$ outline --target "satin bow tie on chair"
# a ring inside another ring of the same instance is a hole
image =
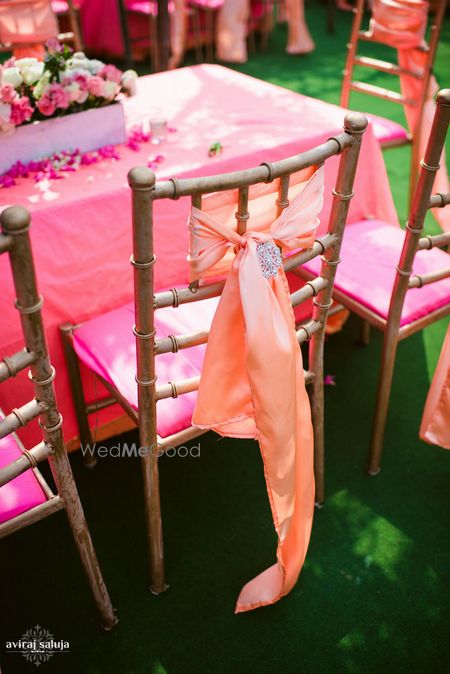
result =
[[[231,249],[235,252],[212,324],[192,423],[201,428],[210,429],[229,437],[256,438],[259,442],[273,519],[278,538],[277,562],[244,586],[237,601],[236,613],[273,603],[290,591],[296,582],[304,561],[310,537],[314,506],[313,437],[309,400],[305,388],[301,350],[296,338],[294,317],[280,250],[296,250],[312,246],[323,201],[323,170],[322,166],[314,174],[305,187],[265,232],[251,230],[251,216],[247,232],[241,235],[193,206],[190,217],[191,244],[189,257],[191,282],[211,274],[211,270]]]

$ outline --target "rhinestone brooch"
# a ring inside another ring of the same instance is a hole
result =
[[[282,265],[282,257],[279,248],[271,241],[258,243],[256,251],[263,275],[266,278],[276,277],[278,271]]]

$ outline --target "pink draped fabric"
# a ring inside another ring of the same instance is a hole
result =
[[[421,0],[374,0],[370,29],[373,39],[398,49],[398,55],[399,65],[403,68],[417,72],[424,72],[427,59],[427,53],[417,48],[425,44],[424,39],[427,23],[429,3]],[[420,157],[424,155],[429,132],[432,125],[435,109],[434,97],[439,88],[435,78],[431,74],[427,95],[421,121],[417,107],[405,105],[405,113],[408,125],[412,134],[420,133]],[[411,76],[404,74],[400,76],[402,93],[406,98],[415,99],[420,98],[421,81]],[[445,152],[443,152],[440,164],[441,166],[436,176],[434,187],[435,192],[449,192],[449,184],[445,158]],[[448,209],[434,209],[433,213],[444,230],[450,230],[450,213]],[[420,122],[420,129],[416,128]]]
[[[422,419],[419,436],[428,443],[437,445],[450,450],[450,325],[449,325],[444,343],[427,398]]]
[[[251,215],[246,233],[241,235],[232,227],[193,207],[191,213],[190,280],[197,280],[208,274],[228,253],[233,252],[225,286],[212,323],[197,400],[192,419],[194,425],[231,437],[254,438],[259,441],[270,504],[278,539],[277,562],[245,585],[238,598],[235,612],[242,612],[273,603],[290,591],[296,582],[305,558],[310,537],[314,505],[313,436],[309,402],[305,387],[301,351],[297,341],[288,285],[281,263],[280,248],[286,251],[311,247],[319,221],[317,215],[322,208],[324,175],[321,167],[275,221],[264,230],[253,229],[252,217],[257,206],[249,208]]]

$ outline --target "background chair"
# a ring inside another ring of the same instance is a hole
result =
[[[65,2],[52,2],[48,0],[0,0],[0,51],[14,51],[14,55],[20,56],[33,55],[42,56],[44,52],[44,44],[50,38],[57,37],[60,42],[71,42],[76,50],[83,48],[75,10],[72,0]],[[55,10],[68,15],[71,31],[63,33],[59,31]]]
[[[126,63],[130,67],[134,62],[133,47],[146,50],[150,49],[152,71],[166,70],[169,66],[170,60],[170,46],[176,32],[176,42],[183,42],[179,49],[180,53],[176,60],[181,59],[183,50],[194,48],[198,62],[202,61],[201,46],[204,41],[202,29],[197,8],[187,1],[169,2],[169,12],[172,22],[174,18],[178,21],[175,32],[162,17],[158,17],[158,0],[117,0],[118,4],[122,36],[124,46]],[[141,34],[132,35],[130,28],[132,18],[139,18],[148,22],[148,31]],[[186,21],[186,25],[182,27],[183,22]]]
[[[412,144],[411,157],[409,202],[411,206],[413,190],[417,180],[418,164],[420,153],[422,123],[424,108],[427,98],[447,0],[437,0],[436,5],[436,12],[433,17],[429,33],[429,45],[423,44],[415,48],[417,65],[406,67],[401,63],[401,49],[398,53],[397,63],[358,54],[361,42],[376,43],[382,41],[377,33],[373,34],[371,30],[361,30],[364,14],[365,0],[358,0],[354,9],[354,17],[348,49],[341,92],[340,105],[347,109],[351,104],[351,93],[355,92],[382,99],[391,103],[401,104],[405,109],[412,108],[414,112],[415,123],[409,132],[402,126],[388,118],[368,115],[374,129],[375,134],[383,149],[401,146],[408,144]],[[355,67],[378,71],[402,78],[408,76],[420,84],[414,88],[415,93],[408,97],[395,91],[367,82],[353,79]]]
[[[150,553],[151,590],[159,594],[164,588],[163,554],[157,454],[196,437],[204,431],[192,426],[191,421],[210,324],[225,281],[168,290],[154,293],[153,204],[155,200],[191,197],[193,206],[201,208],[202,196],[219,191],[234,190],[233,197],[237,201],[236,228],[241,235],[245,232],[248,218],[250,186],[275,181],[271,188],[278,215],[289,205],[289,181],[294,173],[319,164],[342,151],[328,232],[315,242],[312,249],[296,253],[285,259],[286,271],[322,254],[321,274],[292,295],[293,306],[314,297],[313,318],[296,332],[299,343],[310,340],[309,363],[306,381],[310,382],[315,444],[315,468],[318,487],[315,500],[320,504],[323,464],[323,353],[324,331],[339,252],[355,173],[361,138],[367,123],[363,115],[350,114],[346,116],[344,133],[305,153],[273,164],[266,163],[255,169],[210,177],[167,181],[155,184],[155,175],[147,168],[135,168],[128,174],[133,196],[133,263],[135,280],[135,303],[100,316],[80,326],[65,325],[61,328],[82,444],[92,446],[88,415],[96,404],[86,404],[79,374],[79,360],[92,370],[139,427],[140,446],[147,449],[142,463]],[[156,385],[156,372],[162,384]],[[110,404],[112,400],[104,400],[100,405]]]
[[[0,383],[5,381],[30,366],[29,376],[33,385],[35,397],[32,401],[15,409],[8,415],[0,414],[0,538],[6,536],[65,508],[77,548],[105,629],[111,629],[117,622],[99,566],[81,504],[64,444],[62,432],[62,418],[57,408],[53,383],[55,372],[49,360],[41,313],[42,299],[37,290],[29,233],[30,217],[27,211],[20,207],[9,207],[1,213],[0,253],[9,253],[17,299],[15,304],[19,312],[25,341],[25,349],[3,359],[0,363]],[[38,417],[44,440],[30,450],[25,449],[13,431],[27,424]],[[37,464],[48,459],[57,489],[55,495],[37,468]]]
[[[83,51],[83,44],[81,26],[79,14],[79,8],[78,3],[73,0],[52,0],[51,3],[53,11],[57,17],[60,28],[65,27],[67,23],[70,30],[67,34],[65,31],[60,30],[60,34],[68,36],[65,39],[73,42],[73,44],[75,51]]]
[[[419,178],[405,232],[388,223],[368,219],[348,226],[342,250],[342,261],[336,278],[333,296],[341,304],[384,333],[384,338],[368,461],[368,472],[373,476],[379,472],[390,395],[398,343],[428,325],[450,314],[450,255],[439,247],[450,245],[450,233],[422,237],[424,220],[428,208],[444,207],[450,203],[450,194],[438,194],[430,198],[434,177],[437,171],[450,119],[450,89],[440,91],[437,97],[437,108],[424,159],[420,163]],[[309,280],[318,270],[317,264],[313,261],[307,263],[295,273]]]

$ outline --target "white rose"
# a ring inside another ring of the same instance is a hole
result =
[[[0,102],[0,124],[9,123],[11,112],[11,105],[3,102]]]
[[[45,89],[48,84],[49,84],[50,80],[50,74],[48,73],[44,73],[37,83],[33,90],[33,94],[36,99],[38,99],[42,96]]]
[[[3,69],[1,76],[2,80],[2,83],[7,84],[11,84],[15,88],[19,87],[22,83],[22,77],[19,68],[15,66]]]
[[[103,84],[102,93],[102,97],[106,99],[107,100],[113,100],[117,93],[119,88],[117,84],[118,83],[116,83],[112,81],[105,81]]]
[[[95,75],[106,65],[101,61],[96,59],[93,59],[89,60],[89,70],[91,74]]]
[[[126,70],[122,75],[121,81],[122,87],[126,92],[130,96],[134,96],[136,93],[137,87],[136,83],[138,78],[138,74],[133,70]]]
[[[14,61],[15,66],[19,67],[20,69],[39,63],[38,59],[34,57],[23,57],[25,58],[18,59]]]
[[[27,85],[31,85],[36,83],[42,77],[44,69],[44,62],[38,62],[34,63],[22,68],[22,74],[23,80]]]
[[[89,64],[89,60],[83,52],[76,52],[66,63],[66,67],[70,69],[80,69],[84,71],[90,71]]]

